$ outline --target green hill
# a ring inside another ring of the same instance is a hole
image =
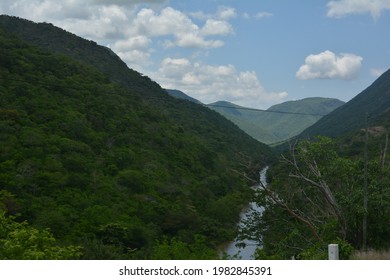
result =
[[[299,137],[303,138],[312,137],[317,134],[328,136],[339,136],[352,131],[360,129],[365,127],[365,123],[366,113],[369,117],[369,125],[379,125],[385,122],[389,122],[387,117],[390,110],[390,70],[388,70],[370,86],[348,102],[320,120],[317,123],[303,131]]]
[[[242,107],[232,103],[225,101],[220,101],[207,105],[212,109],[219,113],[234,123],[249,135],[260,142],[268,144],[273,143],[280,141],[280,139],[260,123],[256,122],[256,119],[260,118],[266,114],[264,112],[248,110],[249,108]]]
[[[114,54],[109,50],[48,24],[38,24],[14,17],[0,16],[0,210],[16,216],[19,222],[26,220],[35,228],[51,230],[59,245],[82,246],[82,258],[89,259],[196,259],[217,258],[217,245],[233,238],[240,211],[250,195],[248,185],[242,174],[267,163],[274,156],[269,148],[259,143],[244,133],[235,125],[208,108],[169,96],[158,84],[130,69]],[[18,247],[21,254],[29,248]]]
[[[265,111],[259,111],[248,108],[244,108],[228,102],[218,102],[210,104],[210,108],[217,111],[236,124],[247,133],[259,141],[269,144],[285,140],[297,135],[305,129],[319,120],[322,116],[327,114],[342,105],[342,101],[336,99],[315,97],[313,98],[306,98],[301,100],[285,102],[271,107]]]

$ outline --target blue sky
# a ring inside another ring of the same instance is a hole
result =
[[[62,0],[1,0],[0,13],[18,16],[40,22],[50,22],[71,32],[111,48],[132,68],[152,78],[164,87],[178,89],[205,103],[226,100],[244,106],[264,109],[274,104],[313,96],[332,97],[347,101],[367,87],[382,73],[390,67],[390,0],[302,0],[298,1],[278,0],[200,0],[196,1],[162,0]]]

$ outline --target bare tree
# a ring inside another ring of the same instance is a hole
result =
[[[281,198],[273,191],[265,186],[261,186],[264,191],[267,195],[275,204],[284,209],[293,217],[307,225],[310,229],[316,239],[321,240],[318,230],[318,225],[324,224],[329,218],[334,218],[339,222],[342,239],[346,239],[347,226],[339,206],[333,193],[321,171],[317,163],[317,160],[307,155],[304,150],[300,151],[298,160],[295,144],[290,147],[290,158],[282,156],[282,161],[286,163],[290,168],[289,177],[297,179],[300,183],[298,189],[296,187],[289,190],[289,196],[299,195],[301,202],[298,206]],[[306,209],[302,209],[305,204]],[[312,194],[315,189],[315,195]]]

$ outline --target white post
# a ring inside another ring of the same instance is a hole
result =
[[[328,259],[331,260],[339,260],[339,251],[338,244],[329,244],[328,247]]]

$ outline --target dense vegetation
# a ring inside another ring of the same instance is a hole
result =
[[[0,257],[7,258],[161,259],[197,259],[217,258],[217,245],[233,238],[239,211],[250,197],[250,191],[242,173],[247,171],[249,162],[262,166],[273,156],[270,149],[251,138],[218,114],[200,105],[170,97],[157,84],[129,69],[110,51],[47,24],[36,24],[16,18],[1,16],[0,25],[0,174],[0,251],[5,252],[5,245],[22,250]],[[32,252],[27,252],[32,243],[19,246],[20,240],[11,238],[20,231],[34,233],[43,245]],[[37,47],[19,39],[28,36]],[[62,254],[52,254],[54,248],[61,248]]]
[[[261,218],[255,216],[247,230],[262,235],[263,248],[256,253],[258,258],[290,259],[293,255],[303,259],[327,259],[327,244],[336,243],[340,245],[341,258],[347,259],[354,249],[368,248],[386,250],[390,248],[390,166],[386,158],[381,158],[377,155],[367,162],[367,173],[365,173],[365,162],[363,157],[357,158],[351,158],[340,155],[339,149],[334,141],[328,138],[320,138],[315,142],[304,141],[292,148],[291,153],[282,158],[280,164],[274,166],[269,172],[269,187],[260,192],[259,201],[266,209]],[[363,221],[366,213],[367,224],[366,243],[364,236]],[[367,197],[367,208],[364,207],[364,197]],[[367,180],[367,191],[365,191],[365,180]]]
[[[220,101],[210,105],[210,108],[217,111],[236,124],[251,136],[263,143],[272,144],[284,141],[297,135],[305,129],[318,121],[324,115],[328,114],[345,103],[337,99],[316,97],[314,98],[307,98],[295,101],[290,101],[275,105],[271,107],[264,112],[249,110],[228,102]],[[286,114],[282,112],[288,112],[292,114]]]

